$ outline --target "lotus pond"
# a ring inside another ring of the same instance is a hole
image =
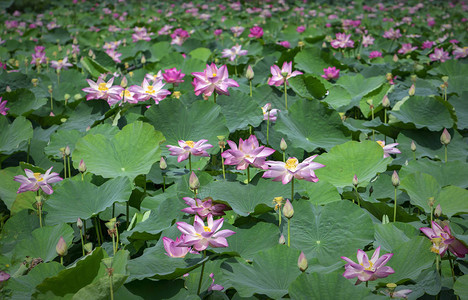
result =
[[[0,278],[1,299],[264,299],[468,299],[468,159],[467,12],[466,1],[404,1],[383,3],[374,1],[173,1],[9,1],[0,2]]]

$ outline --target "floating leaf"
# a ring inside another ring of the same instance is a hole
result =
[[[0,95],[3,99],[8,101],[7,106],[9,109],[8,114],[17,116],[24,115],[28,115],[33,111],[38,109],[47,103],[47,98],[41,98],[37,99],[35,95],[29,90],[25,88],[20,88],[22,89],[17,89],[11,92],[6,92]]]
[[[440,193],[436,199],[435,205],[440,204],[442,209],[442,213],[450,218],[454,215],[456,215],[464,213],[468,213],[468,190],[455,186],[447,186],[442,189]]]
[[[468,299],[468,275],[463,275],[457,279],[453,287],[454,291],[456,295],[460,296],[461,299],[464,300]]]
[[[403,178],[400,183],[400,187],[406,191],[410,197],[412,204],[418,206],[423,209],[426,213],[430,213],[431,209],[429,205],[429,198],[433,197],[436,201],[441,190],[441,189],[436,179],[430,175],[423,173],[418,172],[409,175]]]
[[[230,96],[219,95],[217,102],[221,107],[221,113],[225,116],[226,120],[226,125],[231,133],[239,129],[243,129],[250,125],[257,127],[263,120],[263,116],[262,109],[252,98],[245,94],[239,91],[232,91]],[[242,115],[242,118],[238,117]]]
[[[33,134],[33,131],[31,122],[25,118],[21,116],[15,119],[10,125],[6,116],[1,115],[0,118],[0,128],[3,128],[0,132],[0,154],[10,154],[24,149],[26,145],[27,140],[32,138]]]
[[[327,92],[324,86],[319,79],[313,76],[308,76],[300,75],[302,76],[297,76],[290,79],[288,81],[292,89],[298,94],[302,97],[312,99],[312,98],[319,99],[323,97]]]
[[[328,203],[337,201],[341,201],[341,197],[337,189],[333,185],[326,181],[320,180],[315,183],[302,180],[297,181],[299,190],[301,187],[305,192],[308,197],[310,202],[316,205],[323,205]]]

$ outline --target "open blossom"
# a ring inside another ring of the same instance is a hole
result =
[[[162,76],[166,82],[166,83],[170,83],[177,84],[183,82],[184,82],[183,77],[186,75],[180,71],[182,70],[178,70],[174,67],[175,68],[167,69],[166,69],[164,74],[162,74]]]
[[[197,198],[194,199],[190,197],[184,197],[183,199],[189,207],[183,209],[180,211],[190,214],[195,214],[199,216],[203,219],[210,214],[214,216],[220,216],[225,215],[224,211],[229,207],[223,204],[213,204],[213,198],[206,198],[202,200]]]
[[[209,140],[203,139],[196,142],[192,141],[188,141],[180,140],[178,141],[179,147],[171,145],[165,146],[168,147],[170,152],[170,155],[174,156],[178,156],[177,162],[180,162],[187,159],[190,154],[195,156],[210,157],[206,150],[211,148],[214,146],[210,144],[204,144]]]
[[[277,119],[277,114],[279,110],[277,109],[271,109],[271,103],[266,103],[262,108],[263,116],[264,116],[263,120],[268,120],[268,118],[271,122],[275,122]]]
[[[148,34],[147,29],[144,27],[136,27],[134,28],[134,32],[132,35],[132,40],[134,43],[141,40],[148,41],[152,40],[151,39],[150,34]]]
[[[28,191],[36,191],[40,189],[49,195],[53,193],[52,187],[49,185],[52,183],[58,182],[63,180],[58,173],[52,172],[51,174],[52,167],[47,170],[45,174],[35,173],[28,169],[24,169],[26,176],[22,175],[18,175],[14,177],[14,181],[20,182],[21,184],[17,192],[18,193],[22,193]]]
[[[211,96],[214,91],[218,94],[229,95],[228,87],[239,87],[239,84],[235,80],[228,78],[229,74],[226,65],[221,66],[219,70],[213,62],[211,65],[207,65],[206,69],[202,72],[193,72],[194,79],[192,83],[194,87],[195,95],[199,95],[203,93],[206,96]]]
[[[263,35],[263,28],[259,26],[255,26],[250,29],[250,35],[249,33],[248,37],[261,38]]]
[[[234,231],[225,229],[226,230],[217,231],[223,226],[224,219],[213,220],[213,216],[208,214],[207,221],[207,227],[200,217],[196,215],[194,221],[194,226],[190,225],[184,222],[178,222],[176,223],[179,230],[186,235],[184,241],[180,242],[177,246],[193,246],[194,249],[198,251],[204,251],[208,246],[215,247],[229,247],[226,238],[234,234]]]
[[[379,57],[382,57],[382,53],[378,51],[373,51],[369,53],[369,58],[371,59]]]
[[[406,54],[413,51],[417,49],[417,47],[412,47],[411,43],[405,43],[403,44],[402,45],[402,46],[398,51],[399,54]]]
[[[350,40],[351,34],[346,35],[345,33],[335,33],[336,39],[330,42],[332,47],[336,49],[339,48],[353,48],[354,46],[354,41]]]
[[[240,26],[233,26],[235,27],[231,27],[230,29],[234,36],[235,37],[237,37],[241,35],[245,29],[244,27]]]
[[[374,44],[374,42],[375,38],[374,38],[370,35],[363,35],[362,40],[362,46],[366,48],[369,46]]]
[[[297,32],[300,33],[304,32],[306,29],[306,27],[301,25],[302,26],[298,26],[296,29]]]
[[[467,253],[468,255],[468,248],[460,241],[451,235],[451,231],[448,225],[445,225],[443,229],[439,224],[432,220],[431,224],[431,228],[425,227],[419,228],[426,236],[430,238],[433,244],[431,250],[433,252],[443,256],[447,250],[447,249],[451,252],[457,257],[464,258]]]
[[[52,60],[51,63],[51,67],[54,69],[58,70],[65,69],[65,70],[69,68],[67,67],[71,67],[73,66],[72,64],[68,62],[68,57],[66,57],[62,60],[57,60],[59,61]]]
[[[2,101],[2,97],[0,97],[0,114],[5,115],[7,115],[7,111],[10,109],[6,107],[8,101],[6,100]]]
[[[395,40],[401,37],[400,29],[393,30],[395,29],[391,28],[387,31],[385,31],[383,37],[389,39]]]
[[[384,154],[384,158],[386,158],[390,156],[390,154],[398,154],[402,152],[395,147],[399,144],[398,143],[394,143],[386,145],[384,141],[378,140],[377,143],[383,148]]]
[[[35,46],[34,51],[35,49],[35,53],[32,54],[32,57],[31,64],[36,64],[36,65],[40,64],[44,64],[47,62],[47,58],[44,51],[45,51],[45,47],[41,46]]]
[[[421,47],[421,49],[428,49],[432,48],[435,44],[436,43],[432,41],[428,41],[428,40],[424,42],[423,43]]]
[[[302,72],[298,71],[296,71],[292,72],[292,62],[289,62],[289,63],[285,61],[282,66],[281,71],[278,66],[274,65],[270,67],[271,71],[272,77],[269,77],[268,82],[269,85],[282,86],[284,83],[285,78],[288,85],[287,79],[303,74]]]
[[[169,35],[171,30],[172,30],[173,26],[167,24],[165,25],[158,31],[158,35]]]
[[[82,90],[87,93],[86,100],[99,99],[103,99],[110,103],[115,103],[121,100],[120,96],[123,90],[122,86],[113,86],[114,77],[111,78],[107,83],[103,80],[101,75],[96,82],[91,81],[93,80],[87,79],[87,83],[91,86],[83,89]]]
[[[172,40],[171,43],[171,44],[175,44],[181,46],[185,41],[187,39],[190,37],[189,33],[181,28],[177,28],[171,35]]]
[[[104,52],[111,57],[113,61],[117,63],[121,63],[120,56],[122,56],[122,53],[119,53],[117,52],[113,49],[109,49]]]
[[[129,91],[135,93],[135,98],[139,101],[145,101],[151,99],[153,99],[157,105],[161,100],[167,98],[165,97],[171,93],[167,90],[163,88],[165,84],[161,81],[154,82],[151,84],[144,78],[142,85],[143,86],[133,85],[129,87]]]
[[[433,53],[429,55],[429,57],[431,60],[432,61],[436,61],[445,62],[446,60],[450,59],[449,53],[443,50],[445,49],[441,48],[435,48]]]
[[[373,281],[379,278],[384,278],[396,272],[390,267],[385,265],[393,255],[392,253],[381,255],[383,256],[379,257],[380,253],[380,245],[375,251],[370,260],[367,255],[363,250],[359,249],[357,255],[358,263],[356,263],[350,259],[346,257],[342,256],[341,258],[347,262],[343,276],[348,279],[357,277],[358,279],[356,285],[362,282]]]
[[[454,50],[453,50],[452,54],[454,57],[454,59],[458,59],[467,57],[468,55],[468,47],[463,47],[463,48],[456,46],[454,46]]]
[[[177,237],[175,241],[167,237],[163,237],[163,244],[167,255],[171,257],[180,258],[184,258],[189,251],[190,251],[190,247],[181,247],[176,245],[184,241],[185,235],[180,236],[182,237]]]
[[[284,184],[289,183],[293,178],[302,179],[312,182],[316,182],[319,180],[316,176],[314,170],[325,167],[325,165],[318,163],[312,161],[318,155],[314,155],[304,160],[303,162],[299,163],[298,159],[294,157],[290,157],[286,162],[276,161],[266,161],[265,164],[268,165],[268,170],[263,174],[262,178],[274,178],[273,181],[280,181]]]
[[[278,44],[286,48],[290,48],[291,46],[289,42],[290,41],[282,41],[278,42]]]
[[[324,73],[324,75],[321,75],[321,77],[327,80],[335,79],[333,80],[335,80],[339,78],[339,74],[340,70],[335,67],[329,67],[325,69],[323,69]]]
[[[260,146],[257,139],[255,135],[251,135],[248,139],[245,140],[239,139],[239,147],[232,141],[228,140],[227,142],[230,147],[230,149],[223,152],[222,156],[225,160],[225,165],[237,165],[237,170],[244,170],[251,165],[255,167],[264,169],[267,167],[264,165],[266,157],[267,157],[275,152],[275,150],[264,146]]]
[[[236,45],[229,49],[224,49],[222,52],[222,57],[229,57],[230,62],[231,61],[234,61],[237,57],[238,56],[242,56],[247,55],[248,51],[246,50],[241,50],[242,45]]]
[[[160,69],[157,74],[153,75],[151,72],[151,74],[149,73],[145,75],[145,79],[149,80],[147,81],[152,81],[153,83],[159,81],[163,80],[162,72]],[[185,77],[185,74],[184,75]]]

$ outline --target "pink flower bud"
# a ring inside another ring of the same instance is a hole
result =
[[[440,140],[443,145],[447,145],[450,144],[451,140],[451,136],[449,132],[448,132],[446,128],[445,128],[440,138]]]
[[[400,185],[400,180],[398,175],[396,171],[394,171],[392,175],[392,180],[391,178],[393,186],[396,187]]]
[[[298,259],[298,263],[297,263],[300,270],[303,272],[308,268],[308,262],[305,255],[303,251],[301,251],[301,253]]]
[[[200,187],[200,183],[198,178],[194,172],[192,170],[192,172],[189,179],[189,186],[192,190],[196,190]]]
[[[294,213],[294,210],[292,205],[288,198],[283,208],[283,213],[285,217],[289,219],[293,217]]]
[[[66,256],[68,251],[68,247],[67,244],[64,239],[63,236],[61,236],[56,246],[56,251],[59,256]]]

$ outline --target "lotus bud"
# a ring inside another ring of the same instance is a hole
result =
[[[79,164],[78,170],[80,170],[78,171],[82,173],[86,172],[87,168],[85,162],[82,160],[84,159],[82,159]]]
[[[67,145],[65,148],[64,153],[66,156],[70,156],[71,152],[70,147]]]
[[[84,246],[84,249],[86,253],[90,253],[93,249],[93,246],[91,242],[88,242],[90,243],[86,243]]]
[[[121,87],[126,88],[128,84],[128,81],[126,77],[124,75],[123,77],[120,84]]]
[[[289,219],[293,217],[294,213],[294,210],[292,205],[288,198],[283,208],[283,214],[285,217]]]
[[[299,41],[298,44],[299,47],[302,47],[306,44],[302,41]]]
[[[411,149],[413,152],[416,151],[416,145],[414,141],[415,140],[412,140],[411,145]]]
[[[428,200],[428,205],[432,208],[434,205],[435,200],[434,197],[430,197]]]
[[[64,97],[65,101],[67,101],[72,97],[68,94],[65,94]]]
[[[67,244],[64,239],[63,236],[61,236],[56,246],[56,251],[59,256],[63,256],[62,257],[67,255],[68,249]]]
[[[303,251],[301,251],[301,253],[298,259],[298,265],[299,269],[303,272],[308,268],[308,262],[305,255]]]
[[[440,217],[442,213],[442,210],[440,204],[438,204],[435,209],[434,212],[434,216],[436,217]]]
[[[166,170],[167,168],[167,163],[165,159],[163,158],[165,157],[161,157],[160,162],[160,169],[162,170]]]
[[[399,60],[397,55],[395,54],[394,53],[393,60],[395,62],[397,62]]]
[[[74,100],[78,100],[82,98],[81,94],[78,93],[74,95]]]
[[[198,178],[194,172],[192,170],[192,172],[189,178],[189,186],[192,190],[196,190],[200,187],[200,183]]]
[[[83,222],[79,217],[77,220],[76,226],[77,224],[77,227],[81,230],[83,227]]]
[[[146,58],[143,54],[141,58],[141,63],[144,64],[146,63]]]
[[[248,80],[252,80],[254,77],[254,72],[251,66],[250,65],[247,67],[246,74],[247,75],[245,75]]]
[[[382,100],[382,105],[385,109],[386,108],[390,107],[390,103],[389,99],[387,95],[385,95]]]
[[[387,81],[391,81],[393,78],[393,77],[392,73],[387,73],[386,75],[386,79]]]
[[[90,49],[88,52],[88,56],[92,57],[94,54],[94,52]]]
[[[6,88],[6,92],[11,92],[12,91],[10,87],[11,86],[7,86]]]
[[[282,138],[280,144],[280,148],[283,152],[287,150],[287,144],[285,140],[283,139],[285,138]]]
[[[394,171],[391,178],[392,184],[395,188],[396,187],[400,185],[400,180],[398,175],[396,171]]]
[[[443,145],[447,145],[450,144],[451,140],[451,136],[447,130],[446,128],[445,128],[440,138],[440,140]]]
[[[415,84],[413,83],[410,88],[408,92],[409,96],[413,96],[415,93]]]
[[[357,175],[355,173],[352,180],[352,184],[356,187],[357,187],[359,182],[358,181]]]
[[[281,235],[278,242],[279,244],[283,244],[284,245],[286,243],[285,238],[283,234],[281,234]]]

